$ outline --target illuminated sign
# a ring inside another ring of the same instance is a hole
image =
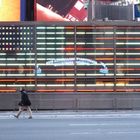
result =
[[[35,3],[36,9],[35,16],[37,21],[86,21],[87,19],[87,11],[84,7],[84,3],[83,0],[61,0],[61,2],[57,0],[58,1],[46,0],[36,0],[36,5]]]
[[[20,21],[20,0],[9,0],[11,1],[7,0],[0,0],[0,21]]]

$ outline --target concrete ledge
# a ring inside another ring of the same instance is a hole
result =
[[[29,96],[31,100],[32,104],[32,109],[35,110],[57,110],[61,109],[74,110],[82,110],[86,109],[90,110],[101,109],[107,110],[106,109],[112,110],[113,108],[114,110],[121,109],[131,109],[135,110],[140,109],[140,94],[138,93],[29,93]],[[1,94],[0,95],[0,110],[14,110],[18,109],[18,103],[20,99],[20,94],[18,93],[3,93]]]

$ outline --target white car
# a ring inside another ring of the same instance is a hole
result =
[[[55,58],[57,59],[52,59],[46,62],[46,65],[55,66],[55,67],[60,66],[65,66],[76,65],[83,66],[81,65],[85,66],[83,65],[88,66],[93,66],[91,65],[95,66],[99,66],[99,72],[103,74],[107,74],[108,73],[108,69],[106,65],[102,62],[97,62],[97,61],[85,58]]]

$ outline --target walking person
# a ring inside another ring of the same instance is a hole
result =
[[[29,118],[27,119],[32,119],[32,112],[30,106],[31,106],[31,102],[28,96],[27,91],[23,88],[22,87],[20,91],[21,95],[21,101],[17,104],[19,105],[19,109],[16,115],[14,115],[14,117],[19,118],[20,114],[25,110],[27,110],[29,114]]]

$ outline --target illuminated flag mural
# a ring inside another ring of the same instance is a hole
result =
[[[27,49],[29,50],[33,48],[34,46],[34,30],[32,26],[21,27],[19,26],[5,26],[7,25],[0,27],[0,51],[5,52],[15,51],[22,50],[27,50]]]

